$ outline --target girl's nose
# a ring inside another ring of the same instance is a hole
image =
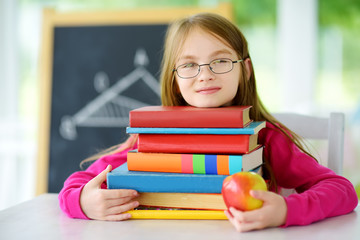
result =
[[[213,80],[215,78],[215,74],[210,70],[210,66],[207,64],[208,65],[204,65],[200,66],[200,71],[197,77],[199,79],[197,80],[204,81]]]

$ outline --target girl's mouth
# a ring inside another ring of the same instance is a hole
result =
[[[198,93],[203,94],[207,95],[205,94],[212,94],[217,92],[222,88],[218,87],[204,87],[206,88],[201,88],[195,91]]]

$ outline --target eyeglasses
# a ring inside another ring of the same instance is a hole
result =
[[[218,59],[212,60],[209,64],[205,64],[189,63],[183,64],[179,66],[175,69],[172,70],[176,71],[178,76],[181,78],[186,79],[196,77],[200,72],[200,67],[203,66],[208,66],[211,71],[216,74],[223,74],[231,71],[233,68],[234,63],[238,63],[243,61],[244,59],[233,61],[231,59],[225,58],[220,58],[222,59]]]

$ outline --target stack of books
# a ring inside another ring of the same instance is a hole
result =
[[[140,194],[138,200],[141,206],[147,206],[146,210],[131,210],[132,218],[203,219],[226,219],[224,211],[226,207],[221,194],[223,180],[229,175],[242,171],[261,171],[263,147],[258,144],[258,132],[265,127],[265,122],[253,122],[249,117],[250,106],[239,106],[216,108],[196,108],[188,106],[175,107],[149,106],[130,111],[130,123],[126,133],[133,134],[138,134],[138,149],[128,152],[127,163],[109,173],[107,177],[108,189],[136,189]]]

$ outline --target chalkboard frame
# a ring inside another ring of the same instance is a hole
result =
[[[51,94],[52,84],[53,50],[54,46],[54,31],[55,27],[77,26],[96,26],[109,25],[107,26],[128,25],[166,24],[178,18],[202,12],[210,12],[217,13],[231,20],[233,19],[231,3],[225,2],[216,6],[208,7],[193,7],[171,8],[145,9],[108,11],[84,12],[62,12],[47,8],[43,9],[43,14],[41,46],[39,70],[40,89],[39,100],[39,111],[38,144],[36,174],[36,195],[42,194],[48,192],[49,159],[50,137],[51,111],[52,93]]]

